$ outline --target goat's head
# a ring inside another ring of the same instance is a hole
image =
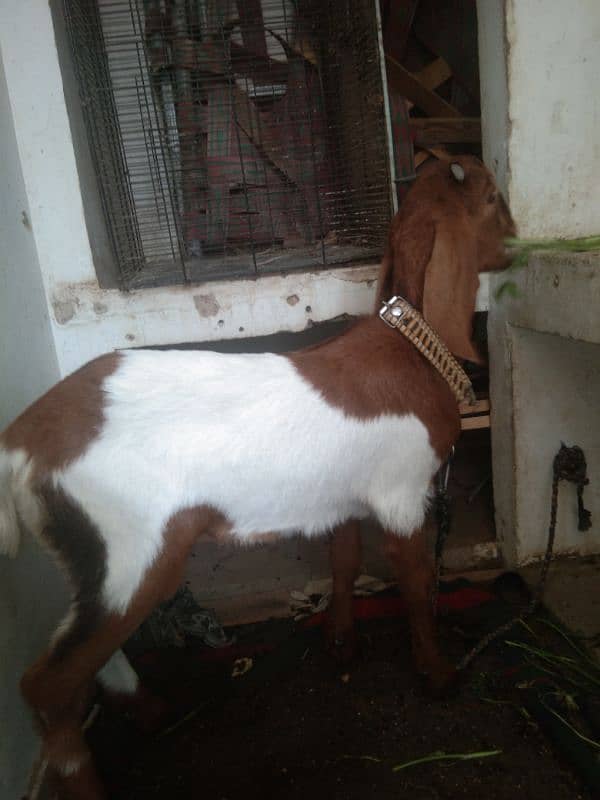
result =
[[[482,359],[472,341],[472,324],[480,271],[501,270],[511,263],[505,245],[505,238],[515,235],[515,226],[507,206],[489,170],[473,156],[457,156],[445,161],[437,161],[425,167],[417,179],[392,223],[378,283],[377,307],[392,295],[401,295],[422,311],[424,316],[456,356],[478,362]]]

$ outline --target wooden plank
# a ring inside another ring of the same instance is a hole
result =
[[[421,0],[418,11],[413,23],[413,33],[432,53],[445,59],[452,69],[453,74],[457,81],[466,88],[474,101],[479,102],[479,86],[477,32],[477,4],[471,0],[452,0],[452,2],[440,2],[440,0]]]
[[[250,60],[250,67],[247,73],[252,79],[256,86],[267,85],[273,82],[272,78],[264,67],[264,62],[269,62],[269,57],[263,19],[261,0],[237,0],[236,4],[238,11],[243,42],[244,46],[249,53],[256,57],[255,61]]]
[[[427,148],[419,149],[415,157],[415,168],[419,167],[432,157],[441,160],[448,160],[449,154],[447,150],[443,147],[429,147]]]
[[[403,58],[406,45],[419,0],[404,0],[400,3],[395,0],[385,0],[382,4],[383,32],[383,44],[385,53],[398,60]]]
[[[436,89],[452,76],[452,71],[450,67],[444,59],[439,57],[416,73],[414,73],[414,77],[427,89],[431,91]]]
[[[470,405],[466,403],[460,404],[459,409],[461,416],[470,416],[478,413],[489,412],[490,408],[490,402],[487,398],[485,399],[477,400],[475,403]]]
[[[411,132],[414,137],[415,146],[426,147],[443,143],[467,143],[472,142],[476,143],[481,141],[481,121],[479,117],[448,117],[444,118],[411,118],[410,123]]]
[[[262,75],[267,75],[270,83],[283,83],[287,82],[288,74],[287,64],[275,60],[269,57],[264,57],[253,53],[244,46],[230,40],[231,65],[234,73],[251,76],[252,73],[258,70]]]
[[[461,430],[465,431],[470,430],[486,428],[490,427],[490,415],[480,415],[482,416],[465,417],[461,419]]]
[[[254,105],[242,91],[236,86],[232,91],[236,122],[243,133],[256,148],[259,154],[270,166],[274,168],[283,180],[297,188],[301,179],[302,164],[297,162],[283,147],[278,137],[277,127],[272,129],[267,118],[261,125],[258,111]]]
[[[429,116],[449,118],[453,117],[460,118],[460,112],[432,91],[428,89],[410,72],[392,57],[386,54],[387,79],[391,88],[409,100]]]
[[[230,88],[226,82],[218,83],[214,82],[207,87],[206,94],[208,102],[207,149],[206,159],[209,185],[207,212],[207,228],[206,237],[208,245],[212,247],[221,246],[226,243],[228,234],[230,187],[232,182],[237,183],[241,176],[241,168],[237,165],[237,178],[232,174],[231,155],[237,154],[235,150],[236,144],[233,134],[233,121]]]

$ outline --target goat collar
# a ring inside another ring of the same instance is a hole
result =
[[[400,331],[423,355],[435,368],[447,382],[458,403],[465,402],[471,404],[475,402],[475,395],[470,379],[452,354],[436,333],[417,310],[402,297],[396,296],[383,303],[378,315],[387,325]]]

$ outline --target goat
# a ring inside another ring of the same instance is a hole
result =
[[[301,531],[306,537],[336,531],[332,548],[335,592],[332,617],[336,634],[349,631],[348,594],[355,571],[357,520],[372,514],[383,526],[388,554],[409,601],[413,649],[417,666],[441,686],[452,673],[437,650],[430,596],[432,570],[419,530],[423,527],[432,478],[460,433],[457,402],[443,378],[406,339],[373,316],[358,321],[336,338],[292,354],[223,355],[210,352],[133,350],[103,355],[66,378],[30,407],[0,435],[0,552],[15,554],[23,528],[39,539],[65,568],[73,589],[72,605],[45,652],[24,674],[20,688],[40,724],[46,761],[69,798],[105,797],[81,731],[81,719],[94,677],[157,604],[169,597],[180,584],[187,556],[198,537],[253,542],[272,530],[284,536]],[[441,162],[424,169],[393,221],[379,279],[377,299],[399,293],[423,313],[454,353],[463,358],[479,359],[470,338],[479,271],[507,266],[503,239],[514,232],[510,214],[489,173],[474,157],[459,157],[453,167]]]

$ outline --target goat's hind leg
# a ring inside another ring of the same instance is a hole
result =
[[[125,614],[105,613],[94,628],[78,640],[69,640],[69,630],[24,674],[21,683],[22,693],[39,723],[43,744],[43,757],[54,778],[61,800],[103,800],[106,796],[95,770],[82,728],[88,700],[97,673],[113,654],[141,623],[156,605],[171,594],[172,584],[180,580],[182,567],[176,570],[177,578],[161,576],[162,559],[159,558],[133,599]]]
[[[82,727],[93,689],[95,675],[100,657],[96,647],[95,637],[92,635],[65,649],[57,648],[60,643],[60,639],[43,654],[24,674],[21,681],[21,690],[24,698],[33,711],[42,740],[42,757],[39,768],[44,770],[48,779],[62,800],[99,800],[106,797],[94,767]]]
[[[182,581],[185,563],[199,527],[194,516],[186,517],[183,513],[165,533],[165,544],[134,593],[125,613],[108,612],[99,605],[93,615],[87,617],[87,625],[83,625],[81,613],[76,613],[47,651],[24,673],[20,689],[39,723],[43,742],[43,757],[56,780],[61,800],[103,800],[106,796],[96,772],[81,728],[90,690],[97,674],[110,658],[158,604],[172,595]]]
[[[101,704],[120,714],[126,714],[140,730],[146,733],[151,733],[160,730],[173,712],[171,705],[164,699],[150,691],[141,683],[137,674],[121,650],[117,650],[96,677],[102,691],[101,698]]]
[[[353,588],[360,571],[361,557],[360,523],[356,520],[351,520],[339,526],[333,531],[330,542],[330,560],[333,584],[331,600],[326,619],[326,633],[329,650],[336,660],[345,663],[355,655],[357,644],[353,612]]]

